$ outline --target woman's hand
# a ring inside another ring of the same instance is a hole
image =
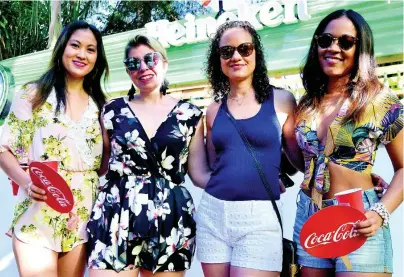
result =
[[[30,198],[36,201],[44,201],[47,199],[45,190],[33,184],[31,180],[27,185],[23,186],[27,193]]]
[[[380,199],[383,195],[385,190],[387,190],[389,184],[386,182],[385,182],[383,178],[376,174],[372,173],[371,175],[373,186],[374,184],[374,189]]]
[[[367,220],[365,220],[356,224],[355,224],[354,228],[356,233],[369,237],[374,236],[382,225],[383,224],[383,220],[381,216],[377,213],[374,211],[367,211],[365,214]]]

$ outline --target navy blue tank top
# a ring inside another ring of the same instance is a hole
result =
[[[205,191],[214,197],[222,200],[233,201],[260,200],[269,200],[269,197],[262,182],[253,160],[237,130],[225,112],[226,98],[224,98],[215,118],[212,128],[212,140],[216,153],[216,159],[211,177],[205,189]],[[237,120],[238,124],[247,138],[254,150],[256,155],[260,162],[266,177],[271,187],[272,192],[276,200],[280,199],[279,172],[281,157],[281,128],[275,112],[273,92],[271,92],[269,97],[262,104],[258,113],[254,116],[250,118]]]

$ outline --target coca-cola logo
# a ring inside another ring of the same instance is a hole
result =
[[[60,189],[53,186],[52,184],[44,174],[42,170],[36,167],[31,167],[30,169],[33,174],[38,177],[38,178],[45,188],[55,199],[59,204],[61,207],[65,207],[70,206],[72,205],[65,195]]]
[[[314,233],[308,236],[304,243],[305,248],[309,248],[308,249],[316,247],[320,245],[324,245],[332,243],[336,243],[342,240],[350,239],[359,236],[359,234],[355,234],[353,226],[360,221],[355,221],[357,222],[351,222],[345,223],[338,227],[337,230],[325,233],[320,234]]]
[[[359,248],[366,241],[366,237],[355,233],[354,230],[354,225],[359,222],[366,219],[363,213],[354,208],[347,206],[332,206],[321,210],[310,217],[301,229],[300,236],[300,242],[303,248],[310,254],[316,257],[325,258],[333,258],[346,255]]]

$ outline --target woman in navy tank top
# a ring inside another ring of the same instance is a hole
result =
[[[294,132],[294,110],[297,104],[291,92],[273,88],[269,83],[263,51],[259,36],[250,23],[242,21],[231,21],[220,26],[210,46],[206,71],[213,90],[214,102],[207,108],[207,143],[209,163],[212,173],[201,200],[196,217],[197,225],[197,254],[206,277],[232,277],[251,276],[264,277],[279,276],[282,266],[282,235],[280,226],[270,200],[251,156],[238,132],[225,111],[230,112],[254,149],[273,193],[279,209],[281,209],[280,196],[279,175],[282,147],[295,168],[303,169],[303,161],[301,152],[297,145]]]

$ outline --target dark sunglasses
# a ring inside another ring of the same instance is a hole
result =
[[[152,52],[144,55],[143,59],[134,57],[126,58],[123,62],[128,70],[132,72],[138,71],[141,67],[141,62],[144,61],[148,68],[151,69],[155,67],[158,63],[161,58],[161,57],[160,53],[156,52]]]
[[[219,48],[219,54],[222,59],[226,60],[232,57],[233,56],[235,51],[237,50],[237,51],[241,56],[246,57],[251,55],[254,49],[254,47],[253,43],[243,43],[236,47],[230,46],[223,46]]]
[[[337,38],[328,33],[325,33],[314,37],[317,41],[318,46],[321,48],[327,48],[331,46],[333,42],[333,41],[337,40],[338,45],[342,50],[346,51],[352,48],[354,44],[358,41],[358,38],[348,35],[343,35]]]

